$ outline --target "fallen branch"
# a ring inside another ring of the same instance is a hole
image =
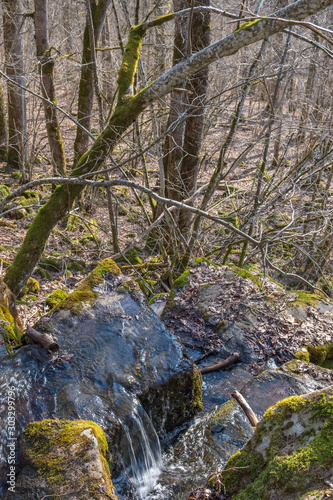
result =
[[[257,427],[258,421],[255,414],[243,396],[236,390],[234,390],[231,395],[239,404],[243,410],[250,422],[253,427]]]
[[[225,360],[217,364],[211,366],[205,367],[200,369],[201,374],[211,373],[214,372],[219,371],[226,368],[239,361],[240,357],[239,353],[234,353]]]
[[[59,345],[55,342],[53,338],[47,334],[43,334],[28,326],[26,330],[25,335],[35,343],[42,346],[44,348],[49,351],[53,352],[57,352],[59,349]]]

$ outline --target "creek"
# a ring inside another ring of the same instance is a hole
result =
[[[205,376],[203,399],[205,410],[191,420],[198,404],[198,387],[192,362],[179,341],[172,335],[139,295],[131,293],[124,286],[124,277],[109,279],[97,289],[99,296],[92,307],[87,305],[79,316],[64,308],[41,319],[35,328],[55,335],[61,348],[59,353],[50,357],[44,349],[36,345],[25,346],[10,357],[2,347],[0,351],[0,499],[4,496],[7,470],[8,390],[15,387],[16,435],[30,422],[48,418],[93,420],[105,430],[113,460],[112,476],[119,500],[129,500],[133,498],[131,487],[135,488],[135,498],[142,500],[184,500],[193,488],[206,481],[211,473],[222,468],[231,454],[237,452],[253,434],[253,430],[243,413],[234,401],[230,402],[230,391],[240,388],[259,418],[269,406],[288,396],[312,391],[332,383],[332,375],[301,373],[299,365],[293,374],[291,368],[276,370],[273,364],[266,363],[267,372],[255,379],[244,364],[237,365],[230,370]]]

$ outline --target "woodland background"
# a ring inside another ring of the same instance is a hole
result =
[[[50,235],[44,235],[34,249],[31,242],[39,239],[37,232],[5,278],[17,297],[31,272],[40,280],[46,292],[56,288],[74,286],[88,267],[105,257],[112,257],[122,264],[122,270],[135,276],[148,297],[167,291],[193,258],[202,257],[219,264],[227,264],[268,274],[291,288],[321,291],[331,297],[333,293],[332,268],[333,227],[332,222],[333,93],[332,6],[307,19],[312,25],[300,23],[241,49],[235,54],[221,59],[182,81],[171,92],[149,104],[126,128],[114,148],[104,151],[98,176],[80,170],[81,177],[96,182],[73,195],[57,219],[40,223],[41,233],[49,223]],[[216,40],[244,29],[244,24],[286,7],[285,0],[260,2],[202,1],[98,0],[48,2],[44,0],[3,0],[1,4],[2,34],[0,50],[1,70],[0,121],[0,198],[2,205],[0,224],[0,252],[4,274],[14,258],[39,208],[44,207],[52,192],[55,200],[57,178],[68,178],[82,156],[89,148],[117,108],[173,66]],[[187,8],[187,14],[149,28],[143,38],[139,61],[137,48],[127,45],[131,26]],[[134,69],[135,77],[124,84],[117,75],[126,73],[126,64]],[[30,294],[30,316],[45,307],[43,298],[32,308],[34,298]],[[122,185],[104,185],[107,180],[124,181]],[[185,203],[193,212],[166,200]],[[18,188],[17,197],[9,195]],[[19,275],[25,264],[28,270]]]

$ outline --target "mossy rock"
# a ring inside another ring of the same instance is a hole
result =
[[[160,293],[155,295],[149,300],[148,304],[149,306],[153,305],[157,300],[158,302],[158,299],[162,299],[166,297],[168,295],[165,293]]]
[[[223,482],[230,498],[240,500],[268,500],[272,498],[299,499],[315,490],[324,492],[327,488],[327,481],[331,475],[333,459],[333,385],[329,387],[304,396],[293,396],[282,401],[267,410],[257,427],[254,435],[241,451],[232,456],[227,463],[224,472],[222,470]]]
[[[177,290],[186,286],[189,284],[190,272],[188,268],[184,273],[179,276],[173,283],[171,290],[162,314],[163,315],[169,310],[175,307],[176,306],[175,299]]]
[[[63,301],[67,298],[68,298],[69,294],[63,290],[59,289],[56,289],[50,294],[46,297],[45,302],[48,307],[53,308]]]
[[[124,257],[120,257],[115,260],[115,262],[128,264],[128,262],[133,265],[139,265],[143,264],[143,261],[139,255],[138,251],[140,251],[140,249],[136,247],[133,247],[127,251],[124,255]]]
[[[45,279],[49,281],[52,281],[53,278],[52,277],[46,270],[40,267],[39,267],[37,268],[36,269],[36,273],[43,279]]]
[[[10,191],[8,187],[3,184],[0,184],[0,200],[1,200],[10,194]]]
[[[42,257],[40,260],[40,267],[45,270],[49,272],[57,272],[61,271],[63,267],[63,263],[61,259],[57,259],[49,257],[48,258]]]
[[[21,465],[23,469],[17,479],[15,499],[31,498],[29,494],[44,494],[47,489],[47,495],[68,498],[75,492],[75,498],[79,499],[113,500],[117,499],[111,479],[109,465],[110,456],[105,435],[101,428],[94,422],[81,420],[42,420],[44,421],[30,423],[23,433],[20,444]],[[34,482],[30,488],[29,481],[31,468],[35,471]]]
[[[83,312],[87,305],[91,307],[99,295],[94,290],[95,287],[102,284],[106,276],[110,275],[114,276],[122,273],[121,271],[112,259],[106,258],[99,263],[80,284],[75,291],[71,293],[62,301],[57,304],[54,308],[54,310],[62,309],[69,310],[73,313],[79,315]]]
[[[325,368],[333,369],[333,342],[331,342],[326,344],[322,345],[315,346],[309,345],[303,348],[295,355],[296,359],[309,362]]]
[[[146,280],[140,279],[136,279],[135,281],[137,282],[140,288],[143,293],[147,298],[153,293],[154,293],[154,288],[157,284],[157,281],[149,279],[144,279]]]
[[[22,289],[19,295],[20,299],[21,298],[25,295],[35,293],[33,294],[38,294],[40,290],[40,286],[39,281],[33,278],[31,276],[27,281],[25,285]]]
[[[85,262],[81,260],[77,260],[77,261],[72,262],[67,265],[67,269],[71,270],[69,271],[80,272],[84,272],[86,268],[86,266]]]

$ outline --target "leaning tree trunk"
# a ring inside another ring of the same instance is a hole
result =
[[[20,85],[24,85],[23,53],[22,44],[22,39],[20,30],[22,25],[22,9],[20,0],[3,0],[4,11],[3,12],[3,21],[4,43],[6,72],[13,82],[8,81],[7,85],[8,103],[8,163],[14,167],[21,170],[23,179],[26,176],[24,171],[26,142],[26,108],[25,93],[23,89],[15,85],[14,81]]]
[[[91,117],[93,105],[94,87],[93,55],[91,52],[91,47],[89,35],[89,24],[87,18],[83,40],[83,47],[81,72],[78,101],[78,121],[85,129],[90,130],[91,122]],[[93,24],[93,29],[95,36],[95,46],[97,45],[105,20],[107,10],[110,4],[111,0],[99,0],[97,4],[95,0],[90,0],[90,6]],[[81,128],[77,126],[76,136],[74,146],[74,165],[82,155],[87,151],[89,143],[89,135]]]
[[[64,148],[58,120],[57,115],[57,111],[53,105],[56,101],[55,89],[53,77],[54,69],[54,61],[51,56],[48,35],[48,0],[35,0],[35,11],[33,16],[35,25],[35,34],[37,57],[39,61],[42,95],[51,102],[43,101],[44,110],[46,121],[47,134],[52,157],[52,162],[55,174],[65,175],[66,169],[66,162]]]

